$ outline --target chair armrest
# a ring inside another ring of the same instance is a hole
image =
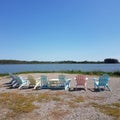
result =
[[[94,82],[98,81],[98,78],[93,78]]]
[[[40,80],[41,82],[41,79],[40,78],[36,78],[35,80],[37,84]]]
[[[22,81],[22,83],[27,83],[29,80],[26,78],[22,78],[24,77],[19,76]]]
[[[69,84],[71,80],[72,79],[66,79],[66,84]]]

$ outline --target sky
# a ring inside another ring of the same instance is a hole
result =
[[[102,61],[106,58],[114,58],[120,60],[120,0],[0,0],[0,59],[24,60],[31,61],[35,60],[40,61],[62,61],[66,60],[81,61]]]

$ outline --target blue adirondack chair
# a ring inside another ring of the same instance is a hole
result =
[[[97,87],[99,90],[100,91],[102,90],[100,89],[101,87],[108,88],[109,91],[111,91],[111,90],[108,83],[110,78],[109,79],[109,75],[105,74],[101,76],[100,76],[98,80],[96,78],[92,79],[94,80],[94,86],[95,90]]]

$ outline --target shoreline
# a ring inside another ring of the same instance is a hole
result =
[[[55,73],[68,74],[79,74],[92,75],[98,75],[107,74],[114,77],[120,77],[120,71],[109,72],[99,71],[93,71],[85,72],[78,70],[67,70],[65,71],[32,71],[18,72],[12,73],[15,74],[32,74],[33,72],[33,74],[37,73],[41,74],[42,73]],[[1,78],[3,76],[7,76],[10,74],[8,73],[0,73]]]

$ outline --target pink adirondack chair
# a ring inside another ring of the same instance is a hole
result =
[[[77,75],[75,79],[76,81],[76,90],[78,86],[84,86],[84,88],[87,92],[87,79],[85,75]]]

